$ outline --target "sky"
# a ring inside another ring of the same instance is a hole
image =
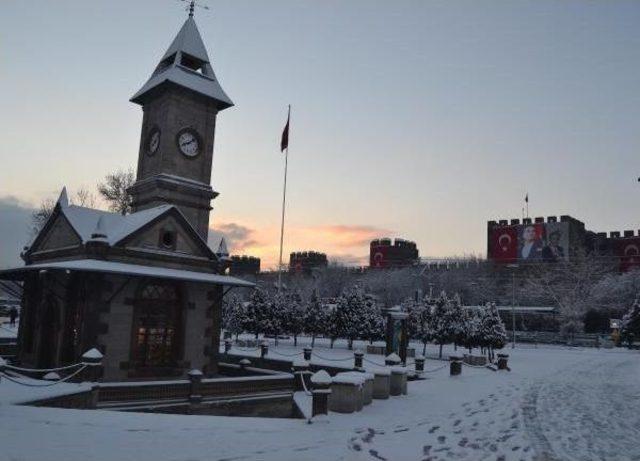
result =
[[[196,11],[196,20],[220,83],[236,105],[218,115],[212,181],[220,196],[213,202],[211,244],[222,234],[227,235],[232,253],[261,256],[265,268],[277,263],[284,159],[278,147],[288,104],[292,104],[285,251],[312,250],[325,251],[331,259],[350,264],[364,263],[368,254],[368,241],[381,236],[398,237],[417,241],[421,256],[485,255],[487,220],[521,217],[525,193],[529,194],[530,216],[573,215],[595,231],[639,229],[640,121],[640,2],[627,1],[353,0],[202,0],[210,9]],[[80,188],[93,189],[108,172],[137,165],[142,109],[128,101],[149,76],[187,16],[178,0],[81,0],[35,1],[3,0],[0,19],[0,139],[0,267],[18,263],[18,252],[29,237],[29,212],[45,198],[55,198],[64,184],[72,194]]]

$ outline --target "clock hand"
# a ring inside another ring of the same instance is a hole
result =
[[[187,145],[191,144],[196,141],[193,139],[189,141],[181,144],[182,148],[183,147]]]

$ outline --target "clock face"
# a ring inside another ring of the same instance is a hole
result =
[[[147,145],[147,151],[148,155],[154,155],[158,149],[160,141],[160,131],[158,128],[154,128],[150,134],[148,138]]]
[[[187,129],[180,132],[177,137],[177,141],[178,147],[183,154],[188,157],[196,157],[199,153],[200,147],[199,138],[195,131]]]

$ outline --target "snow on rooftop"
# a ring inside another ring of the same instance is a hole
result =
[[[168,210],[173,207],[170,205],[163,205],[133,213],[127,215],[84,207],[72,205],[60,209],[84,243],[91,240],[100,220],[101,230],[106,236],[109,244],[113,245],[142,227]]]

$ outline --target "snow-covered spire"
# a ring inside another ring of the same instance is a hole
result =
[[[107,242],[107,236],[103,220],[103,216],[100,216],[97,222],[96,227],[91,235],[91,241]]]
[[[163,56],[151,77],[131,99],[133,103],[144,104],[161,84],[170,83],[183,87],[215,100],[219,111],[234,105],[221,87],[214,72],[204,44],[193,17],[190,15]]]
[[[229,252],[224,237],[222,237],[218,249],[216,253],[217,256],[222,258],[226,258],[229,256]]]
[[[67,191],[65,185],[62,190],[58,199],[57,202],[62,208],[65,208],[69,206],[69,201]]]

